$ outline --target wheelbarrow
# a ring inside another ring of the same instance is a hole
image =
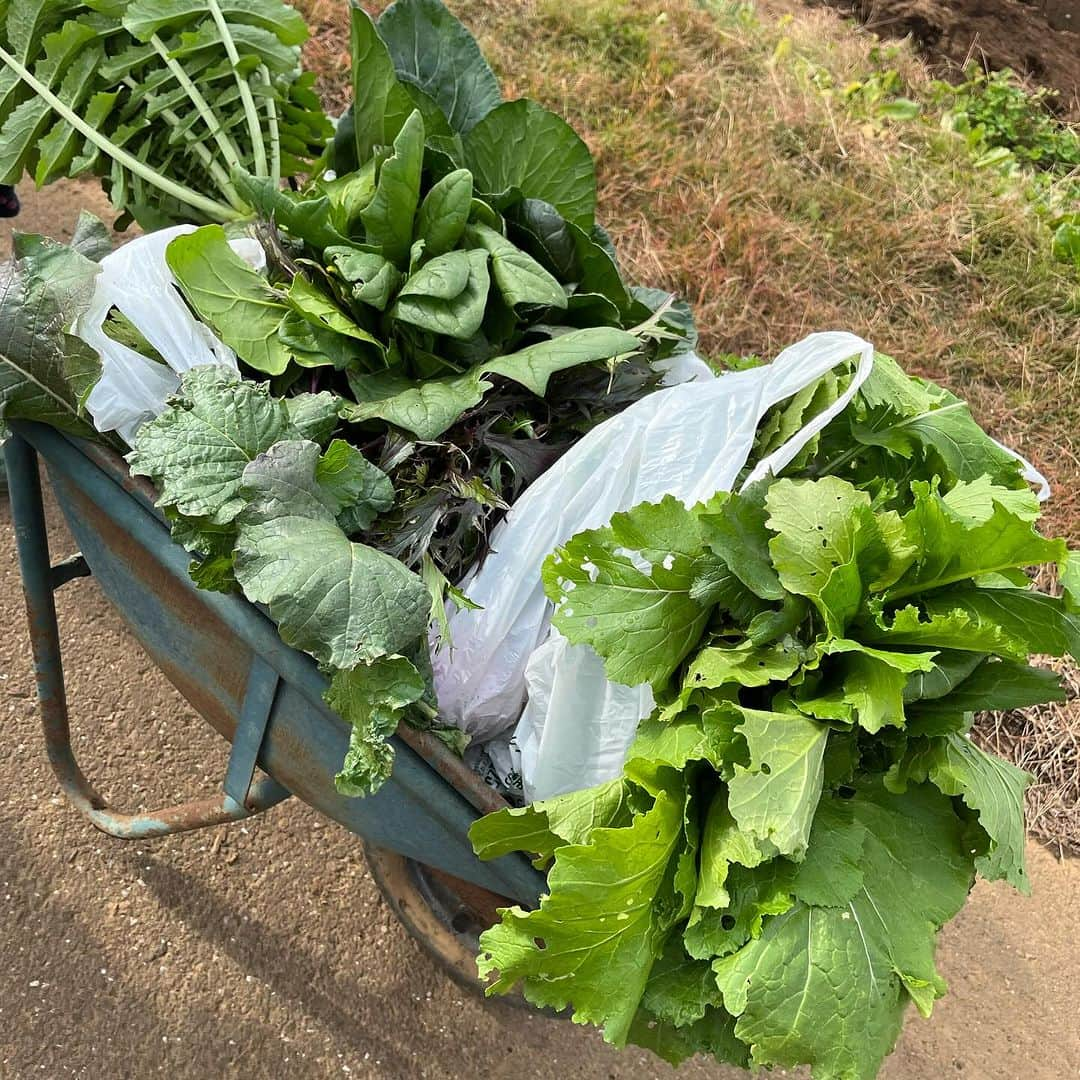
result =
[[[118,839],[141,840],[237,821],[265,811],[289,797],[297,797],[361,837],[376,883],[407,930],[460,982],[476,988],[476,936],[496,919],[495,909],[512,901],[535,905],[545,880],[521,854],[481,863],[473,853],[466,833],[474,819],[507,804],[436,737],[403,724],[394,739],[395,761],[392,777],[376,795],[355,799],[338,795],[333,780],[348,747],[349,727],[322,702],[327,682],[311,658],[283,644],[271,619],[240,596],[198,590],[188,575],[189,554],[173,542],[150,483],[132,476],[123,460],[110,450],[35,423],[13,422],[5,456],[47,756],[68,801],[98,828]],[[72,749],[54,591],[91,574],[152,659],[200,715],[232,745],[220,795],[131,815],[110,809],[83,774]],[[80,554],[51,563],[38,466],[39,455]]]

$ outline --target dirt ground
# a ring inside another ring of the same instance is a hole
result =
[[[1080,118],[1080,0],[820,0],[835,7],[853,12],[868,28],[883,37],[899,38],[909,35],[926,55],[954,70],[973,58],[991,71],[1009,67],[1041,85],[1058,90],[1060,110],[1074,118]]]
[[[60,798],[42,751],[8,503],[0,496],[0,976],[0,1078],[140,1078],[162,1073],[184,1080],[236,1077],[390,1077],[639,1080],[676,1074],[641,1051],[614,1052],[593,1032],[470,997],[441,973],[396,922],[368,876],[357,839],[300,804],[287,803],[252,823],[135,845],[109,840],[86,824]],[[977,885],[971,904],[943,933],[939,962],[951,990],[928,1023],[913,1017],[882,1075],[887,1080],[927,1080],[954,1075],[980,1080],[1062,1080],[1080,1075],[1080,1029],[1076,1021],[1080,928],[1080,859],[1061,862],[1033,844],[1030,853],[1034,898],[1022,899],[1003,886]],[[122,809],[144,809],[210,792],[219,782],[226,758],[224,745],[154,669],[91,581],[67,585],[57,596],[78,754],[99,789]],[[44,197],[29,193],[19,228],[65,236],[81,204],[101,209],[96,190],[57,186]],[[679,1070],[682,1077],[733,1080],[741,1074],[697,1061]],[[58,511],[49,503],[54,559],[72,551]],[[0,250],[7,252],[10,228],[0,227]]]

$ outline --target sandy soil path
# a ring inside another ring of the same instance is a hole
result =
[[[643,1053],[611,1051],[594,1032],[472,999],[438,971],[395,921],[368,876],[357,839],[301,805],[285,804],[254,823],[132,846],[109,840],[84,823],[59,797],[38,736],[29,651],[7,500],[0,495],[0,1078],[137,1078],[165,1074],[183,1080],[235,1077],[572,1078],[635,1080],[676,1075]],[[1057,1080],[1079,1076],[1080,860],[1058,862],[1042,848],[1031,846],[1032,900],[980,883],[968,908],[944,933],[939,960],[952,989],[929,1023],[912,1018],[883,1075],[888,1080],[931,1080],[954,1076],[978,1080]],[[216,787],[225,764],[225,746],[158,674],[91,581],[67,585],[58,598],[78,755],[106,797],[130,809],[193,797]],[[20,228],[65,237],[80,204],[101,208],[96,190],[57,187],[44,196],[29,195]],[[733,1080],[741,1074],[695,1062],[680,1071],[682,1077]],[[50,503],[54,558],[72,551],[59,514]],[[9,229],[0,228],[0,249],[7,253]]]

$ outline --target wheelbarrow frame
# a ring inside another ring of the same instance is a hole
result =
[[[348,799],[337,792],[333,780],[348,747],[349,727],[322,701],[327,682],[311,658],[283,644],[271,619],[240,596],[198,590],[188,573],[189,555],[173,541],[150,484],[133,476],[114,452],[40,424],[16,421],[5,447],[9,489],[28,615],[45,740],[51,764],[69,800],[98,827],[114,836],[142,839],[245,818],[293,794],[373,845],[527,905],[534,905],[546,885],[543,877],[519,854],[484,863],[474,856],[466,832],[477,816],[507,805],[435,737],[403,725],[393,740],[396,760],[391,778],[376,795]],[[143,647],[190,704],[233,746],[222,795],[147,814],[127,815],[112,811],[84,777],[72,752],[54,591],[71,580],[92,574]],[[80,554],[56,565],[51,564],[38,467],[39,454]],[[266,776],[254,780],[256,765]]]

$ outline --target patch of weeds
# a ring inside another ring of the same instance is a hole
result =
[[[559,32],[565,48],[576,45],[585,49],[593,56],[602,59],[616,69],[631,70],[644,68],[649,64],[653,48],[651,31],[656,20],[641,13],[640,6],[629,0],[598,0],[585,4],[568,4],[563,0],[543,0],[540,6],[542,20],[550,28]]]
[[[953,117],[954,129],[972,137],[976,143],[987,150],[1006,150],[1018,161],[1033,168],[1064,176],[1080,168],[1080,130],[1056,117],[1051,108],[1057,93],[1043,88],[1028,90],[1009,69],[988,73],[971,64],[965,71],[965,81],[956,86],[941,82],[934,83],[934,103],[945,108]]]

